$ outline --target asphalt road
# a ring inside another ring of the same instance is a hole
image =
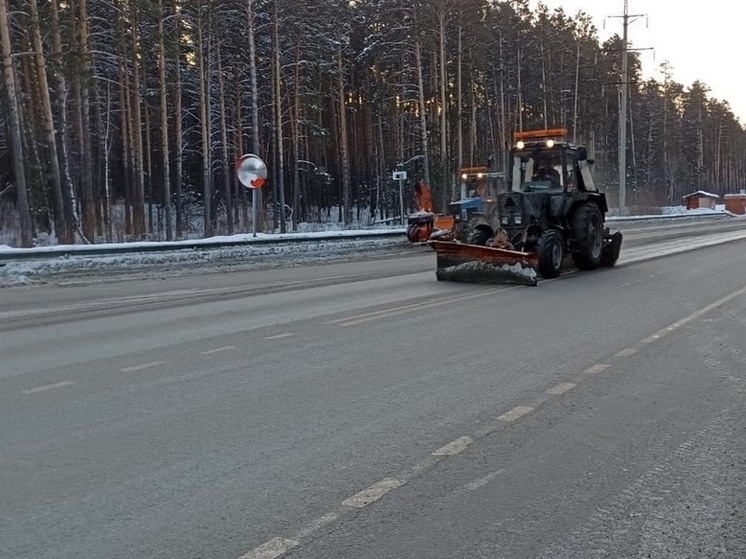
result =
[[[141,557],[255,559],[287,555],[306,558],[565,557],[746,557],[746,341],[746,240],[681,253],[689,246],[668,238],[658,244],[631,241],[617,269],[567,275],[532,288],[465,285],[435,282],[433,252],[414,248],[411,255],[313,266],[179,278],[0,290],[0,556],[15,558]],[[702,245],[734,238],[732,230],[700,236]]]

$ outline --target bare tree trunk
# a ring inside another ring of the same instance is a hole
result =
[[[144,214],[145,184],[143,152],[141,101],[138,57],[139,51],[139,44],[137,40],[137,34],[133,31],[137,29],[137,21],[136,4],[132,2],[131,15],[131,24],[133,28],[132,39],[132,74],[131,111],[132,121],[131,136],[133,140],[134,155],[135,187],[133,199],[133,235],[136,240],[142,239],[145,234],[145,218]]]
[[[75,207],[75,194],[70,176],[69,161],[69,152],[67,126],[67,107],[68,89],[65,77],[61,70],[62,64],[62,43],[58,4],[61,0],[51,0],[53,60],[57,68],[55,72],[56,80],[58,114],[59,118],[59,134],[58,147],[62,148],[58,152],[60,167],[61,183],[65,221],[72,230],[77,230],[85,242],[86,240],[80,229],[80,224]]]
[[[430,175],[429,147],[427,117],[427,112],[425,98],[423,75],[421,49],[420,41],[416,39],[415,46],[415,52],[417,72],[420,122],[421,130],[421,135],[420,140],[424,166],[424,181],[430,187],[432,187]]]
[[[133,234],[133,224],[134,192],[133,181],[134,159],[131,120],[129,81],[127,66],[127,48],[122,19],[125,15],[121,15],[117,21],[117,30],[119,45],[119,94],[120,116],[120,133],[123,158],[122,159],[124,184],[124,198],[123,202],[124,224],[125,228],[124,233],[125,238],[130,239]]]
[[[246,188],[241,185],[239,181],[234,178],[233,182],[234,188],[234,218],[237,230],[245,231],[248,220],[248,208],[246,203],[247,195]],[[237,156],[243,153],[243,134],[242,124],[243,120],[242,111],[242,100],[240,95],[236,95],[234,101],[234,116],[233,120],[236,124],[233,129],[234,139],[234,144],[237,151]]]
[[[210,162],[210,155],[211,145],[208,101],[208,92],[209,78],[206,66],[205,59],[210,54],[205,52],[203,22],[200,6],[198,10],[198,64],[200,79],[200,112],[202,139],[203,200],[204,208],[204,236],[209,237],[213,235],[212,209],[212,188]]]
[[[441,158],[442,180],[445,182],[450,179],[449,158],[447,140],[447,123],[446,70],[446,11],[444,7],[438,13],[439,35],[440,63],[440,90],[441,116],[440,120],[441,128],[440,132],[441,140]],[[445,199],[446,189],[444,187],[442,204],[444,208],[447,207],[447,200]],[[456,187],[452,184],[452,190]]]
[[[55,226],[59,243],[64,244],[74,243],[74,231],[65,214],[62,190],[62,182],[57,148],[53,114],[48,82],[46,66],[41,35],[37,0],[29,0],[33,32],[34,57],[39,83],[39,90],[41,99],[47,155],[51,171],[51,180],[55,214]]]
[[[183,211],[182,177],[183,167],[182,108],[181,63],[180,51],[181,29],[180,19],[176,18],[177,26],[174,43],[175,57],[174,113],[175,165],[176,220],[176,237],[181,238],[184,232]],[[174,0],[174,13],[178,13],[178,0]]]
[[[20,112],[17,95],[15,70],[13,66],[10,35],[10,26],[7,8],[7,0],[0,0],[0,41],[2,45],[2,50],[5,85],[8,97],[9,125],[10,129],[16,192],[17,207],[20,218],[20,230],[21,246],[31,247],[33,239],[33,230],[28,199],[28,194],[25,175]]]
[[[545,61],[545,47],[542,39],[541,44],[542,82],[543,117],[544,121],[544,129],[548,129],[548,118],[547,95],[547,77]],[[563,102],[563,108],[564,106],[564,100]],[[564,120],[563,125],[564,127]]]
[[[292,222],[293,230],[297,232],[299,217],[301,213],[300,202],[300,171],[299,167],[300,151],[300,133],[301,111],[300,78],[301,55],[300,44],[300,37],[298,37],[296,45],[295,84],[293,105],[294,115],[291,123],[292,135],[293,159],[293,213]]]
[[[500,101],[500,143],[499,147],[501,156],[501,167],[504,172],[507,173],[508,164],[507,157],[508,150],[506,149],[507,135],[507,119],[505,101],[505,69],[503,57],[503,40],[501,35],[500,40],[500,83],[499,91]],[[507,176],[505,180],[509,180]]]
[[[259,133],[260,129],[259,124],[259,109],[258,111],[259,100],[256,57],[256,43],[255,34],[256,30],[255,13],[255,4],[256,0],[247,0],[248,29],[250,86],[251,104],[251,149],[254,154],[259,155],[260,153]],[[257,208],[253,211],[257,219],[256,230],[263,230],[264,226],[263,203],[263,194],[261,189],[256,189],[254,197]]]
[[[144,143],[144,176],[147,183],[148,231],[152,236],[157,229],[157,224],[154,228],[153,205],[154,198],[153,191],[152,154],[151,115],[151,109],[147,94],[143,100],[144,124],[145,124]],[[147,76],[145,72],[145,67],[143,64],[143,75],[142,77],[143,83],[147,83]]]
[[[76,113],[80,154],[82,193],[83,230],[85,237],[92,240],[95,236],[96,224],[95,203],[92,176],[92,150],[90,134],[90,111],[89,90],[87,79],[90,64],[88,48],[87,0],[78,0],[79,55],[83,70],[75,84],[77,101],[76,106]]]
[[[279,23],[279,17],[277,1],[275,0],[272,18],[272,30],[274,73],[274,80],[275,138],[277,169],[277,187],[279,202],[275,199],[275,206],[279,205],[278,212],[274,212],[279,222],[281,234],[286,232],[285,209],[284,176],[283,137],[281,82],[280,38]]]
[[[159,53],[158,57],[160,89],[160,109],[161,143],[163,178],[163,199],[165,218],[166,240],[172,240],[171,192],[170,185],[170,159],[168,125],[168,109],[166,72],[165,47],[164,18],[166,17],[163,0],[159,0],[159,19],[158,23]],[[181,116],[177,114],[177,121]]]
[[[352,221],[350,170],[349,149],[348,145],[347,112],[345,96],[344,72],[342,46],[341,41],[338,46],[337,59],[337,83],[339,106],[339,131],[340,153],[342,172],[344,222],[348,226]]]
[[[221,148],[223,163],[223,183],[224,201],[226,208],[228,234],[233,234],[234,230],[234,224],[232,210],[232,202],[231,181],[232,177],[231,166],[229,159],[225,97],[225,82],[223,74],[223,69],[220,45],[219,39],[216,52],[218,68],[217,70],[219,91],[219,104],[221,135]]]
[[[463,166],[463,121],[462,117],[463,103],[463,94],[462,71],[463,60],[462,45],[462,26],[459,25],[458,33],[457,62],[457,152],[457,168],[459,172]],[[452,191],[452,198],[455,198],[456,194],[455,191]]]
[[[104,142],[104,176],[105,208],[105,216],[106,234],[107,242],[113,242],[112,218],[111,197],[111,171],[110,166],[112,145],[110,141],[111,135],[111,90],[110,92],[111,83],[106,83],[107,91],[106,114]]]

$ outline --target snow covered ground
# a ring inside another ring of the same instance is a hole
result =
[[[54,247],[59,256],[0,262],[0,287],[54,281],[74,281],[80,277],[107,279],[125,279],[131,277],[165,277],[179,275],[188,267],[189,273],[210,273],[222,269],[237,270],[299,265],[317,262],[358,258],[363,254],[370,256],[401,251],[410,247],[402,229],[400,235],[384,237],[369,235],[339,235],[331,241],[328,234],[314,236],[324,238],[315,242],[308,236],[298,238],[286,235],[282,239],[272,236],[273,241],[289,241],[284,243],[269,243],[265,242],[213,248],[208,247],[210,240],[184,242],[181,248],[148,252],[148,248],[162,248],[163,243],[138,243],[145,252],[98,255],[73,250],[69,247]],[[0,258],[5,254],[11,255],[20,250],[33,251],[37,249],[15,249],[8,247],[0,247]],[[252,236],[239,235],[226,239],[243,242]]]
[[[160,277],[178,275],[188,265],[190,273],[213,272],[217,269],[249,269],[306,264],[314,262],[358,258],[363,254],[370,255],[402,251],[412,247],[406,240],[404,228],[367,229],[314,231],[280,234],[244,234],[168,242],[140,242],[91,245],[57,245],[22,249],[0,244],[0,286],[20,285],[50,281],[73,281],[81,276],[102,278],[112,274],[117,279],[156,274]],[[701,209],[688,211],[682,207],[662,208],[661,214],[622,218],[608,217],[609,221],[640,221],[663,220],[674,217],[726,214],[724,206],[719,206],[714,210]],[[21,255],[24,260],[14,260]]]

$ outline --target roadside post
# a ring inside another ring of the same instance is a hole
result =
[[[407,179],[407,171],[393,171],[392,176],[394,180],[399,182],[399,191],[401,219],[401,224],[404,225],[405,223],[404,209],[403,188],[403,184]]]
[[[267,167],[263,160],[254,154],[245,154],[235,161],[235,169],[238,180],[243,186],[252,190],[252,222],[253,236],[257,237],[257,232],[258,210],[257,206],[258,192],[262,187],[267,177]]]

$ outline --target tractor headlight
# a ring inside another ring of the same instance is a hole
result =
[[[508,216],[503,216],[502,215],[501,220],[502,225],[507,225],[508,223]]]
[[[514,217],[514,221],[516,225],[521,225],[522,223],[522,217],[519,215],[518,215]]]
[[[546,145],[549,149],[550,148],[554,147],[555,143],[554,140],[550,139],[546,141]]]
[[[522,150],[525,146],[524,142],[522,141],[518,141],[516,145],[516,148],[520,150]]]

